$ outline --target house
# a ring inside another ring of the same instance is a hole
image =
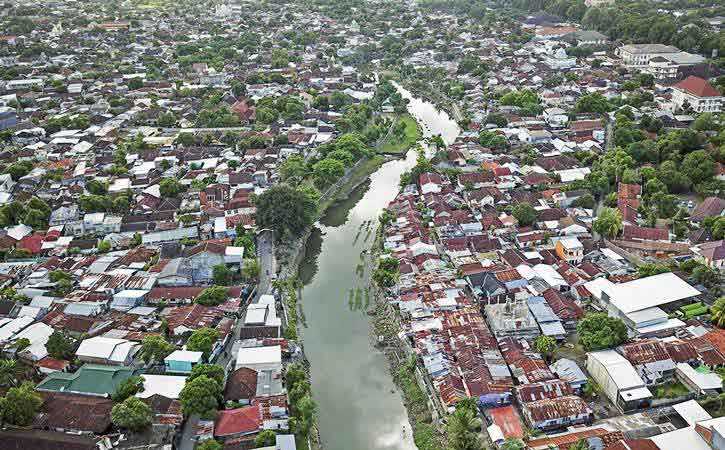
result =
[[[665,346],[661,341],[654,339],[645,339],[626,344],[620,347],[618,351],[631,363],[646,385],[650,386],[664,383],[672,379],[674,375],[676,367],[675,361],[671,357]]]
[[[419,184],[421,188],[421,193],[424,194],[433,193],[437,193],[441,192],[443,183],[440,175],[436,173],[428,172],[419,175]]]
[[[698,223],[709,217],[717,217],[725,215],[725,199],[717,197],[707,197],[692,210],[689,220],[694,223]]]
[[[575,361],[565,358],[561,358],[550,365],[550,370],[562,380],[567,381],[573,393],[579,393],[588,382],[588,378]]]
[[[555,250],[558,256],[563,260],[571,264],[576,265],[580,264],[582,262],[584,254],[584,248],[581,242],[575,237],[562,237],[556,241]]]
[[[0,131],[3,130],[16,127],[18,123],[17,115],[14,108],[4,106],[0,106]]]
[[[608,37],[605,35],[596,31],[590,30],[580,30],[564,35],[561,40],[577,46],[587,46],[592,47],[606,45],[609,41]]]
[[[136,352],[140,350],[140,345],[136,342],[131,341],[124,339],[109,338],[98,336],[82,341],[76,352],[76,356],[80,361],[98,364],[127,365],[131,363]]]
[[[85,364],[73,373],[57,372],[51,373],[36,386],[37,391],[47,391],[69,393],[75,393],[83,395],[92,395],[109,396],[114,393],[122,382],[136,373],[132,367],[92,364]]]
[[[557,107],[552,107],[544,110],[543,115],[544,119],[551,127],[558,128],[565,127],[568,122],[569,117],[565,110]]]
[[[722,111],[723,101],[723,95],[707,81],[701,78],[692,75],[673,86],[672,95],[672,101],[677,109],[687,110],[689,108],[698,113],[707,112],[718,112]]]
[[[579,397],[572,395],[554,398],[548,398],[522,404],[522,411],[525,418],[531,427],[540,430],[553,430],[592,422],[594,418],[594,413],[584,401]]]
[[[166,372],[173,373],[179,373],[190,374],[194,366],[195,365],[203,362],[203,352],[180,350],[176,350],[163,359]]]
[[[678,380],[689,389],[699,395],[715,396],[723,391],[722,380],[719,375],[708,370],[704,371],[700,369],[693,369],[688,363],[677,363],[675,374]]]
[[[718,240],[720,241],[706,242],[701,244],[694,248],[697,260],[700,260],[709,267],[713,269],[718,269],[722,270],[725,269],[725,240]]]
[[[41,391],[43,402],[41,407],[34,419],[32,424],[33,428],[69,433],[84,433],[103,434],[111,428],[111,410],[114,404],[113,400],[104,397],[73,394],[73,393]]]
[[[617,51],[624,64],[631,67],[642,67],[647,66],[650,60],[658,56],[663,56],[679,52],[679,49],[675,47],[661,44],[630,44],[620,47]]]
[[[237,355],[235,370],[244,367],[252,369],[258,372],[264,370],[277,370],[281,369],[281,347],[277,345],[275,346],[256,347],[246,348],[240,348]]]
[[[596,381],[610,401],[622,411],[626,411],[648,407],[652,398],[652,394],[631,363],[621,355],[612,349],[587,353],[587,369],[591,377]]]
[[[262,417],[260,405],[256,404],[239,408],[220,411],[217,416],[214,426],[214,438],[227,439],[255,434],[262,430]]]

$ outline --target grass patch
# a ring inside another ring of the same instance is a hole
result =
[[[340,186],[336,193],[334,195],[330,195],[325,201],[320,204],[319,215],[322,216],[329,206],[333,204],[338,198],[347,196],[354,187],[363,181],[373,173],[385,162],[385,157],[378,155],[367,159],[359,164],[350,175],[346,183]]]
[[[715,418],[725,416],[725,394],[721,394],[714,396],[706,397],[702,399],[698,400],[698,402],[709,414]]]
[[[408,114],[403,114],[396,119],[396,124],[400,122],[405,123],[405,134],[401,139],[391,133],[377,151],[380,153],[387,154],[404,154],[420,140],[421,134],[416,120]]]
[[[416,361],[412,357],[408,362],[401,366],[395,374],[395,381],[402,391],[411,420],[413,429],[413,435],[414,441],[419,450],[442,450],[443,448],[440,435],[431,423],[431,415],[428,408],[427,397],[418,384],[415,377],[415,371]]]
[[[659,399],[664,398],[675,398],[689,394],[691,392],[683,384],[678,381],[673,381],[660,386],[655,389],[654,397]]]

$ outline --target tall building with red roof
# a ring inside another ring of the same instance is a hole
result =
[[[706,80],[695,76],[690,76],[673,86],[672,102],[679,108],[684,109],[688,103],[692,110],[699,113],[704,112],[718,112],[722,111],[723,95]]]

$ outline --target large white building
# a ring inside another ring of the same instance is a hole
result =
[[[693,76],[689,76],[688,78],[673,86],[672,99],[673,105],[677,108],[685,109],[688,104],[693,111],[700,113],[705,112],[721,112],[724,99],[723,95],[707,81],[701,78]]]
[[[630,44],[620,47],[618,50],[624,64],[633,67],[643,67],[648,65],[651,59],[659,56],[663,57],[680,52],[678,48],[671,46],[660,44]]]
[[[610,401],[623,411],[644,408],[649,405],[652,395],[646,385],[630,362],[614,350],[605,350],[588,353],[586,363],[588,372],[601,388]]]

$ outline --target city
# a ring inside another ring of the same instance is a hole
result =
[[[0,444],[1,450],[321,450],[725,450],[725,27],[725,6],[719,0],[342,0],[54,0],[5,0],[0,11]]]

